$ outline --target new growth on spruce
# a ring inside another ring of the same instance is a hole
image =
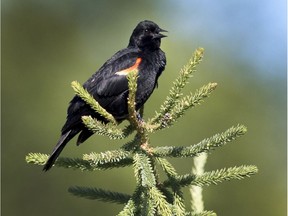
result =
[[[76,94],[111,123],[105,124],[87,115],[81,118],[88,129],[99,135],[107,136],[111,139],[125,139],[135,134],[133,138],[118,149],[104,152],[84,154],[82,158],[69,158],[61,157],[55,162],[55,166],[90,171],[104,170],[129,166],[134,169],[135,179],[137,185],[133,194],[127,194],[105,190],[99,188],[74,186],[69,188],[69,192],[78,197],[116,203],[125,205],[123,209],[117,216],[138,215],[155,215],[168,216],[175,215],[179,216],[190,215],[200,216],[217,215],[212,211],[205,211],[202,196],[202,187],[220,183],[227,180],[248,178],[258,171],[256,166],[248,165],[205,172],[204,167],[207,157],[206,153],[224,145],[245,134],[247,130],[245,126],[241,125],[233,126],[225,131],[205,139],[198,143],[186,146],[170,146],[158,147],[150,143],[148,134],[170,127],[191,108],[199,104],[214,91],[217,85],[216,83],[210,83],[187,95],[183,95],[182,91],[192,74],[196,71],[196,66],[202,61],[204,49],[198,48],[186,66],[184,66],[160,109],[152,118],[145,121],[140,118],[135,107],[135,97],[137,86],[137,71],[129,72],[128,79],[129,90],[128,107],[130,125],[123,129],[118,126],[113,116],[100,106],[88,92],[76,81],[72,82],[72,86]],[[166,158],[179,158],[187,157],[194,158],[193,172],[181,176]],[[26,157],[26,162],[38,165],[44,165],[49,155],[38,153],[29,153]],[[185,206],[182,191],[184,187],[190,187],[191,197],[191,208]],[[159,180],[159,166],[167,176],[164,181]]]

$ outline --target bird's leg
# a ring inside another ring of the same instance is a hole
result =
[[[140,123],[144,123],[144,120],[139,112],[137,112],[136,115],[137,119]]]
[[[144,119],[142,117],[144,113],[144,105],[143,105],[136,114],[137,119],[140,123],[144,123]]]

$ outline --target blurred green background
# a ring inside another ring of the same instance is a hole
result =
[[[39,166],[25,164],[25,155],[30,152],[50,153],[57,140],[66,117],[66,108],[74,93],[69,84],[75,79],[82,83],[104,63],[114,53],[127,45],[131,32],[138,22],[147,19],[152,20],[169,31],[168,38],[163,39],[162,48],[166,53],[168,62],[166,69],[159,81],[159,87],[146,105],[145,118],[151,117],[164,99],[180,68],[188,61],[195,49],[200,46],[205,48],[205,57],[187,88],[187,92],[192,91],[209,82],[218,82],[218,88],[202,105],[189,111],[174,127],[152,135],[151,139],[152,145],[191,145],[239,123],[248,126],[248,134],[209,154],[206,170],[211,170],[245,164],[253,164],[259,167],[259,174],[245,180],[226,182],[219,185],[204,188],[205,206],[206,210],[213,210],[220,215],[232,215],[236,216],[253,215],[282,216],[286,215],[286,66],[286,1],[282,0],[205,1],[163,0],[132,1],[90,0],[83,1],[73,0],[25,0],[2,0],[2,147],[1,151],[2,185],[2,216],[91,215],[114,215],[122,209],[121,205],[103,203],[74,197],[66,191],[69,186],[91,186],[123,192],[131,193],[135,185],[132,168],[127,168],[90,173],[56,168],[44,174]],[[94,136],[81,146],[76,148],[74,139],[65,149],[61,156],[81,157],[83,153],[96,152],[111,149],[116,149],[125,142],[111,141],[104,137]],[[176,159],[171,161],[182,174],[190,172],[192,160],[188,159]],[[189,207],[189,194],[187,188],[185,195]]]

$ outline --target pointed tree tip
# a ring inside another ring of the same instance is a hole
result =
[[[78,84],[78,81],[75,81],[75,80],[71,82],[71,85],[72,87]]]
[[[242,124],[238,124],[238,126],[237,124],[238,128],[240,128],[243,134],[247,132],[248,130],[246,126]]]
[[[202,59],[202,58],[204,54],[204,48],[200,47],[196,49],[195,53],[195,57]]]
[[[215,83],[211,83],[211,86],[214,90],[218,85],[218,83],[214,82]]]
[[[202,47],[199,47],[199,49],[198,47],[196,51],[202,53],[206,50]]]

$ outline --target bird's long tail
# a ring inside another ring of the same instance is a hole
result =
[[[56,145],[47,161],[45,165],[44,166],[43,171],[47,171],[51,168],[58,157],[66,145],[79,131],[71,130],[70,130],[63,134],[62,134]]]

